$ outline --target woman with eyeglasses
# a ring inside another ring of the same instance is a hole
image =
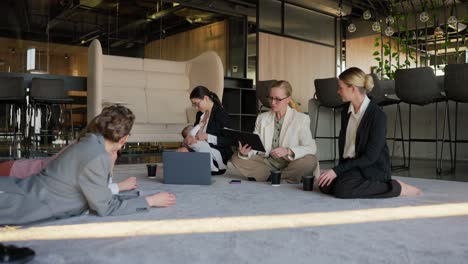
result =
[[[211,173],[214,175],[224,174],[227,168],[227,163],[232,155],[232,151],[230,145],[230,141],[223,134],[223,128],[228,126],[229,118],[228,114],[224,109],[218,96],[207,88],[203,86],[196,86],[190,94],[190,99],[193,107],[197,108],[196,120],[193,127],[185,128],[182,132],[184,139],[185,145],[177,150],[181,152],[193,151],[200,152],[206,152],[211,154],[212,161],[211,166]],[[185,140],[190,137],[190,141]]]
[[[126,142],[134,122],[135,116],[127,107],[117,105],[104,108],[101,113],[96,117],[93,129],[94,133],[88,133],[77,142],[66,149],[55,159],[49,162],[44,170],[31,177],[23,179],[17,179],[10,177],[0,177],[0,225],[21,225],[46,220],[65,218],[83,214],[90,211],[100,216],[121,215],[148,211],[150,207],[165,207],[173,205],[176,199],[173,193],[158,193],[150,196],[127,199],[113,195],[108,187],[108,180],[110,176],[112,164],[111,160]]]
[[[239,171],[244,176],[251,180],[262,181],[266,181],[269,177],[271,170],[282,170],[282,178],[290,183],[296,183],[300,181],[302,176],[311,175],[318,175],[319,169],[316,154],[317,148],[310,131],[310,120],[308,116],[295,110],[290,107],[292,88],[289,82],[283,80],[272,83],[268,98],[271,107],[270,111],[260,114],[257,118],[254,133],[259,135],[266,151],[265,153],[252,150],[249,145],[241,145],[239,142],[239,152],[232,157],[232,163]]]
[[[407,196],[420,195],[421,191],[415,187],[397,180],[391,180],[391,167],[388,147],[386,143],[386,131],[387,117],[377,104],[368,98],[367,94],[372,90],[374,83],[371,75],[366,75],[361,69],[353,67],[346,70],[339,75],[339,82],[338,93],[344,102],[349,102],[347,107],[343,108],[341,115],[341,129],[339,137],[339,164],[332,169],[324,171],[319,178],[319,189],[324,193],[333,195],[338,198],[386,198],[398,196]]]

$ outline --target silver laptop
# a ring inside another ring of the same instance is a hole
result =
[[[211,185],[212,181],[211,182],[210,153],[188,152],[163,152],[163,161],[164,167],[163,171],[164,177],[163,182],[166,184],[199,185]]]

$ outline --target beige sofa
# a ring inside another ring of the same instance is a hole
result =
[[[222,63],[218,55],[213,51],[206,52],[191,60],[182,62],[103,55],[101,46],[98,40],[94,40],[89,47],[88,60],[87,96],[88,121],[101,112],[103,105],[118,103],[125,105],[135,113],[136,119],[129,140],[131,142],[174,142],[182,140],[180,133],[183,127],[194,121],[196,111],[191,106],[189,95],[192,89],[198,85],[205,86],[222,98],[224,72]]]

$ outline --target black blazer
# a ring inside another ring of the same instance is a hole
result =
[[[227,164],[227,162],[231,157],[233,153],[230,146],[230,140],[223,135],[223,128],[227,126],[229,121],[229,117],[227,113],[223,108],[218,106],[214,104],[209,119],[207,128],[206,133],[217,137],[217,145],[209,144],[212,148],[219,150],[225,164]],[[197,125],[200,121],[201,115],[204,113],[199,111],[196,115],[196,120],[194,125]]]
[[[348,113],[349,103],[344,106],[341,116],[341,129],[339,137],[339,164],[333,168],[338,176],[344,175],[349,171],[354,169],[360,171],[362,176],[372,181],[379,181],[384,182],[390,180],[391,176],[391,167],[388,147],[386,143],[386,129],[387,119],[386,115],[377,105],[373,100],[371,100],[362,118],[357,130],[356,137],[355,158],[351,159],[343,159],[343,155],[346,137],[346,132],[350,114]]]

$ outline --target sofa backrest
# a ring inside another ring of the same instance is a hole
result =
[[[89,47],[88,98],[88,120],[99,114],[105,105],[118,103],[126,106],[132,110],[136,116],[135,124],[129,142],[180,141],[180,129],[189,123],[193,122],[195,112],[190,105],[189,94],[196,85],[204,85],[222,98],[223,86],[223,70],[220,58],[213,52],[207,52],[191,60],[182,62],[103,55],[99,41],[95,40]]]

